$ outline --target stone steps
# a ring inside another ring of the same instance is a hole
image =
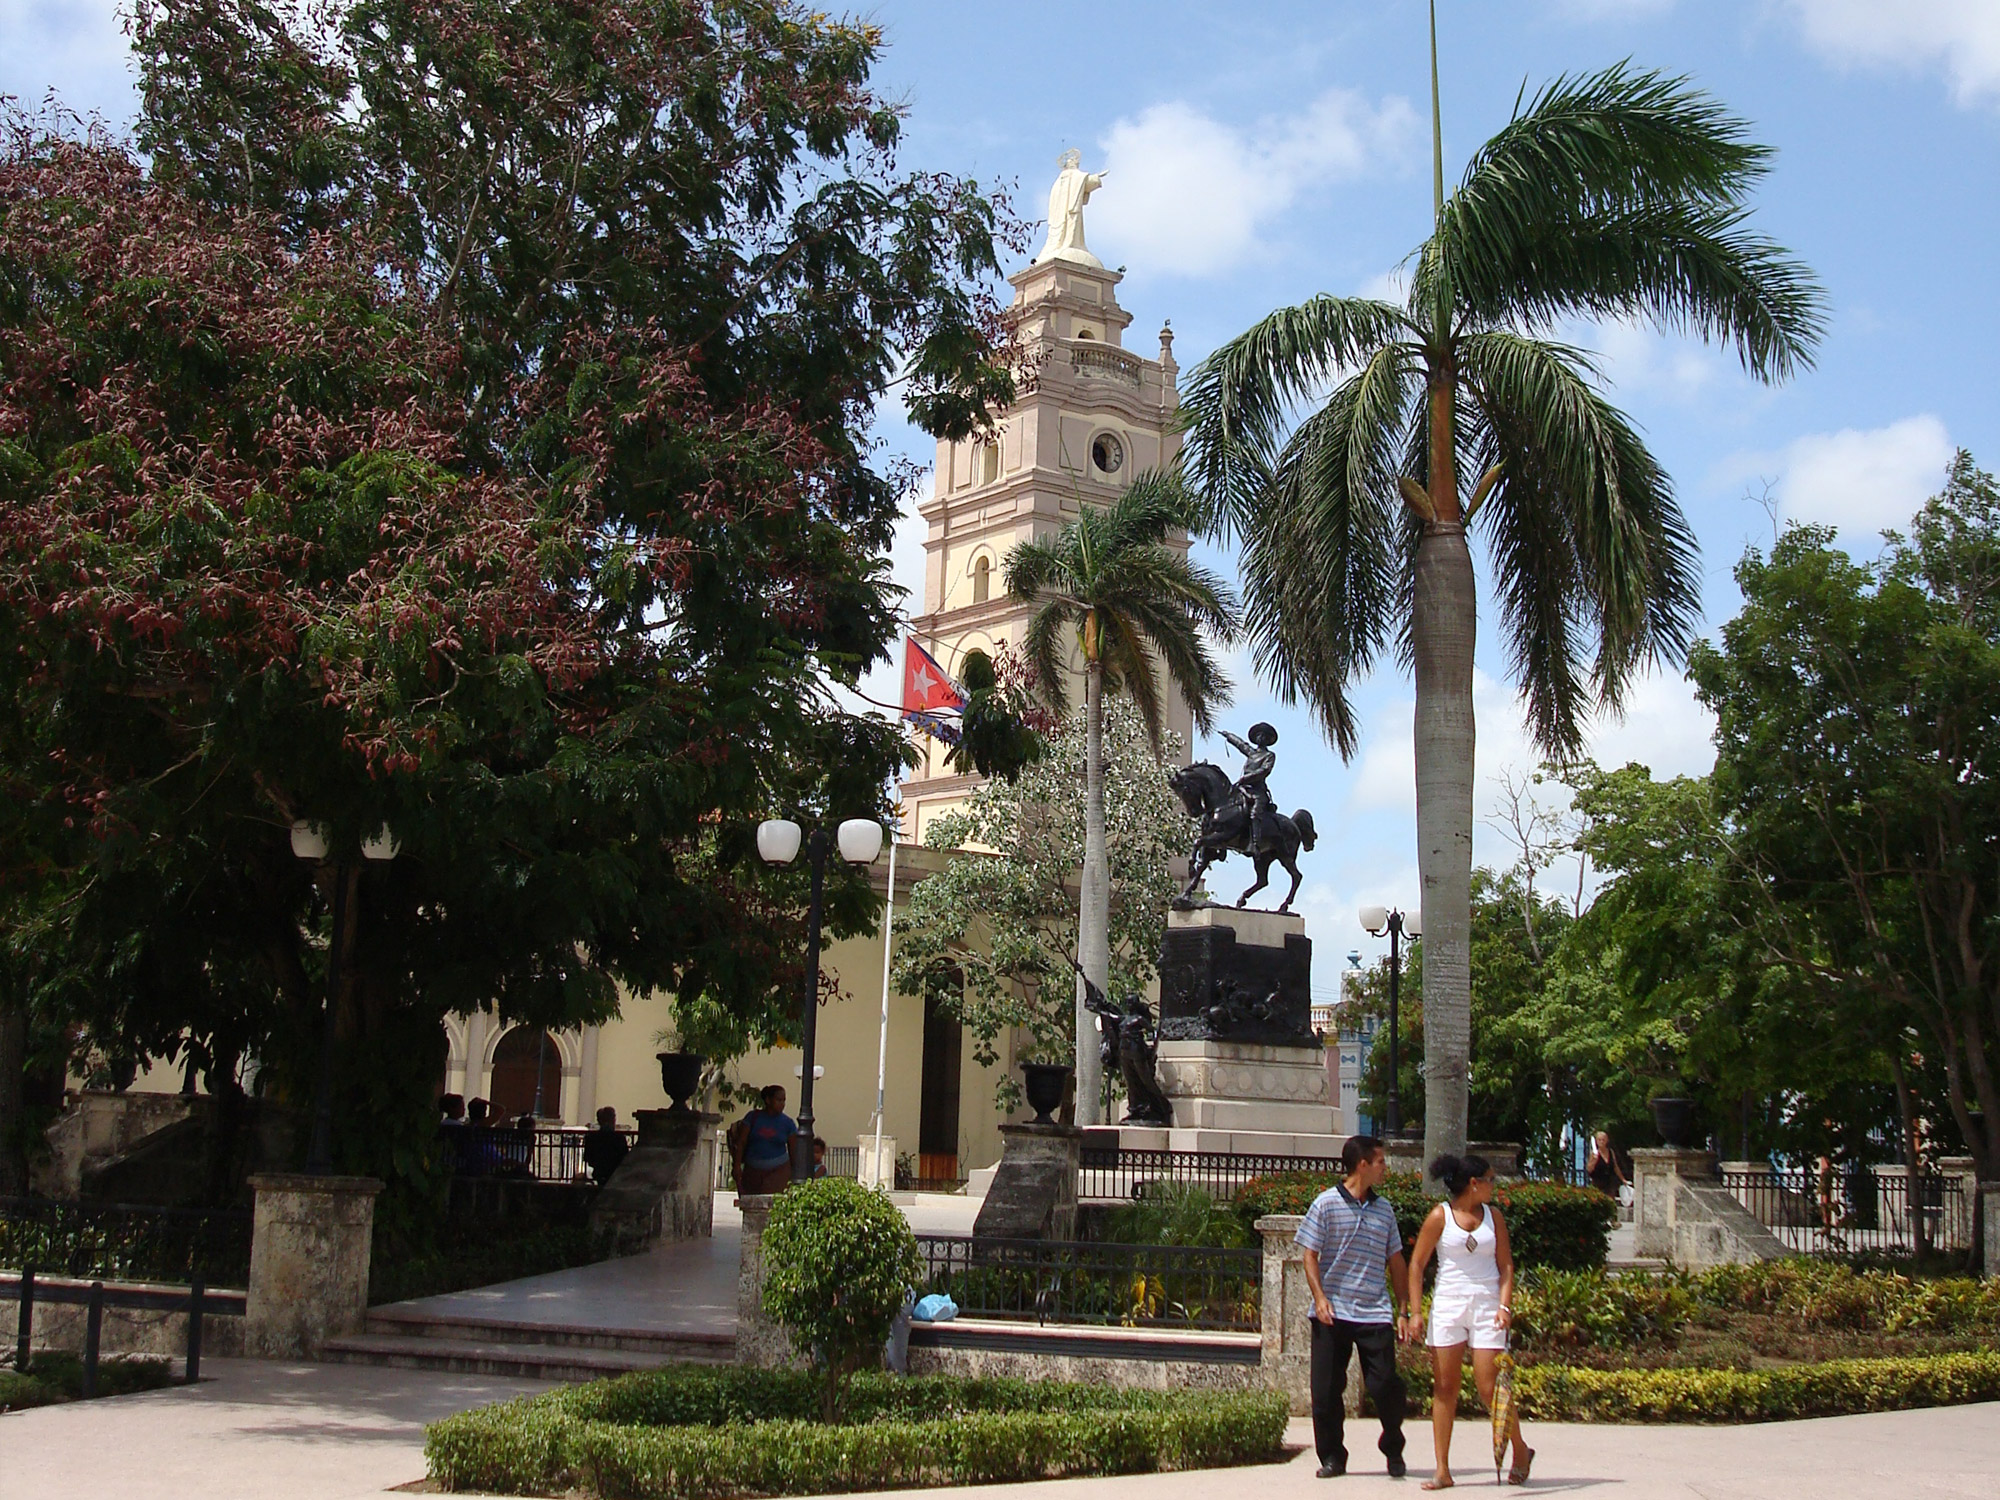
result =
[[[388,1308],[371,1312],[364,1332],[327,1340],[321,1357],[332,1362],[565,1381],[585,1381],[677,1363],[726,1363],[734,1360],[734,1336],[725,1334],[563,1325],[536,1325]]]

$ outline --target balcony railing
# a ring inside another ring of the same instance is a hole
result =
[[[582,1151],[591,1131],[584,1127],[538,1126],[529,1132],[510,1127],[453,1126],[441,1131],[454,1175],[531,1177],[544,1182],[570,1182],[589,1175]],[[629,1148],[636,1142],[637,1130],[620,1130]]]
[[[1113,379],[1136,388],[1141,385],[1141,361],[1135,356],[1114,346],[1092,343],[1084,343],[1072,346],[1070,363],[1076,374],[1083,377]]]

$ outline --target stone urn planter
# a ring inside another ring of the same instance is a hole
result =
[[[1693,1100],[1678,1096],[1660,1096],[1648,1101],[1653,1114],[1657,1131],[1664,1146],[1674,1148],[1688,1147],[1693,1113]]]
[[[663,1087],[672,1101],[672,1111],[679,1113],[691,1112],[688,1102],[696,1093],[705,1059],[702,1054],[676,1051],[655,1054],[660,1064]]]
[[[1061,1106],[1072,1069],[1067,1065],[1039,1063],[1025,1063],[1021,1065],[1025,1080],[1025,1091],[1028,1104],[1037,1112],[1029,1123],[1039,1125],[1055,1125],[1054,1112]]]

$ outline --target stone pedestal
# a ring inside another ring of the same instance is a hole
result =
[[[1232,1041],[1162,1041],[1159,1046],[1159,1079],[1173,1105],[1175,1129],[1332,1137],[1337,1125],[1320,1050]]]
[[[894,1191],[897,1142],[894,1136],[885,1134],[879,1137],[870,1132],[863,1132],[858,1137],[859,1150],[857,1180],[862,1186]]]
[[[740,1195],[736,1201],[742,1217],[736,1317],[735,1362],[763,1368],[797,1367],[801,1362],[791,1344],[788,1332],[766,1314],[762,1301],[764,1279],[762,1241],[769,1214],[776,1195]]]
[[[1080,1148],[1083,1132],[1073,1126],[1018,1124],[1000,1126],[1003,1143],[1002,1157],[972,1228],[975,1238],[1074,1240]]]
[[[721,1116],[683,1108],[637,1111],[638,1141],[591,1203],[590,1226],[611,1236],[614,1254],[633,1254],[663,1242],[676,1242],[712,1235],[713,1185],[716,1175],[716,1139],[713,1127]]]
[[[1635,1189],[1634,1254],[1641,1258],[1667,1259],[1674,1256],[1679,1183],[1684,1179],[1709,1185],[1716,1180],[1717,1156],[1705,1150],[1677,1148],[1641,1148],[1631,1151],[1632,1178]]]
[[[262,1173],[249,1178],[255,1197],[251,1260],[244,1334],[244,1353],[250,1358],[315,1359],[326,1339],[360,1331],[367,1312],[374,1200],[384,1185],[375,1178]]]
[[[1261,1370],[1266,1384],[1287,1395],[1295,1415],[1310,1414],[1311,1298],[1304,1272],[1303,1253],[1295,1239],[1302,1217],[1295,1215],[1266,1215],[1254,1222],[1263,1246],[1263,1273],[1261,1293]]]

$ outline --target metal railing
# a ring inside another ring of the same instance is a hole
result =
[[[47,1279],[29,1265],[13,1276],[0,1274],[0,1292],[10,1293],[16,1304],[16,1331],[13,1360],[16,1373],[32,1373],[34,1316],[38,1304],[84,1306],[85,1332],[82,1356],[82,1397],[88,1400],[96,1395],[104,1314],[109,1308],[186,1315],[184,1380],[190,1384],[199,1382],[204,1320],[208,1315],[244,1316],[248,1299],[243,1291],[209,1291],[198,1274],[187,1286],[106,1285],[105,1280]]]
[[[1094,1150],[1086,1146],[1079,1158],[1079,1199],[1085,1201],[1132,1201],[1159,1183],[1200,1189],[1219,1201],[1229,1199],[1252,1178],[1286,1172],[1338,1173],[1339,1158],[1140,1149]]]
[[[220,1209],[200,1210],[27,1198],[0,1198],[0,1268],[19,1270],[34,1267],[45,1273],[77,1277],[184,1283],[199,1279],[216,1286],[247,1286],[253,1217],[249,1211]]]
[[[1913,1199],[1908,1173],[1900,1166],[1835,1168],[1830,1170],[1757,1168],[1725,1170],[1721,1175],[1723,1187],[1790,1249],[1804,1254],[1843,1255],[1868,1251],[1910,1252],[1917,1248],[1919,1236],[1933,1249],[1962,1250],[1972,1243],[1972,1207],[1959,1178],[1937,1173],[1920,1174]]]
[[[532,1177],[544,1182],[570,1182],[590,1175],[584,1159],[584,1145],[592,1130],[586,1127],[538,1126],[530,1132],[511,1127],[453,1126],[441,1130],[455,1175]],[[637,1130],[620,1129],[628,1147],[636,1143]]]
[[[926,1265],[925,1290],[949,1294],[965,1315],[987,1318],[1029,1320],[1038,1323],[1251,1331],[1261,1327],[1262,1251],[1255,1249],[1131,1245],[919,1235],[917,1240]]]

